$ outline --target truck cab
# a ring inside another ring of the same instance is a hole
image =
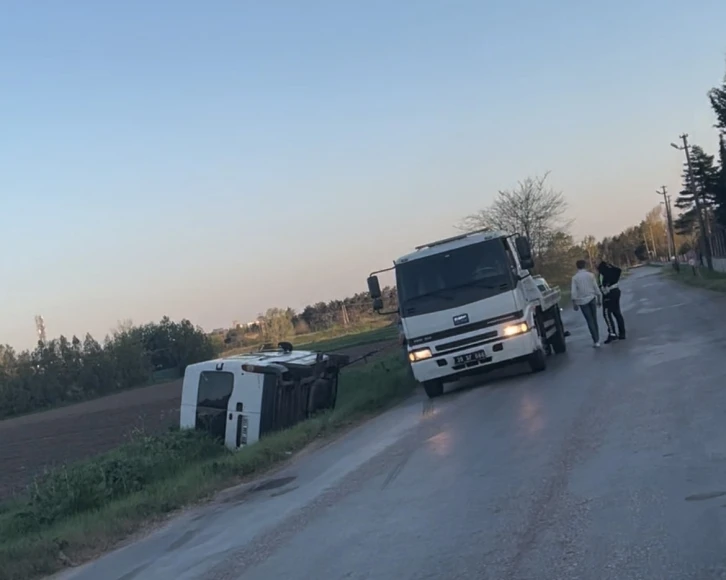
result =
[[[534,373],[546,369],[548,353],[566,351],[565,336],[559,307],[560,291],[556,288],[540,289],[528,270],[534,266],[531,250],[525,237],[484,230],[445,239],[417,247],[415,251],[395,260],[392,268],[395,272],[399,317],[413,374],[431,398],[442,395],[444,383],[507,364],[527,362]],[[377,271],[368,278],[368,286],[376,311],[383,309]]]

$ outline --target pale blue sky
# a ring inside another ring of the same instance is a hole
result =
[[[338,0],[196,1],[0,0],[0,241],[3,251],[0,311],[0,341],[26,348],[34,343],[34,314],[44,314],[50,335],[92,332],[100,338],[121,319],[188,318],[208,329],[251,317],[271,305],[298,307],[364,289],[364,276],[417,244],[449,234],[459,218],[487,205],[495,192],[530,174],[552,170],[551,181],[570,199],[575,235],[616,233],[658,203],[653,189],[664,183],[677,190],[681,158],[668,144],[683,130],[710,149],[716,139],[705,94],[726,72],[726,1],[574,1]]]

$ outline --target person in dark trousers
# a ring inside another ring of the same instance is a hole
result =
[[[603,298],[603,314],[608,330],[608,337],[604,344],[608,344],[616,340],[624,340],[626,336],[624,319],[622,315],[620,304],[621,292],[618,285],[622,273],[621,269],[606,261],[602,261],[598,266],[598,272],[600,276],[600,286],[602,290]]]

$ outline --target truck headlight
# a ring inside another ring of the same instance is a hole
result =
[[[432,354],[431,350],[428,348],[424,348],[409,352],[408,356],[411,363],[424,360],[431,358]]]
[[[503,331],[503,335],[509,337],[524,333],[526,333],[529,329],[529,325],[525,322],[516,324],[505,327]]]

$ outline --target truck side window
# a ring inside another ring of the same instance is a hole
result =
[[[518,272],[517,263],[513,255],[509,246],[506,242],[503,242],[505,246],[505,249],[510,270],[516,277]]]

